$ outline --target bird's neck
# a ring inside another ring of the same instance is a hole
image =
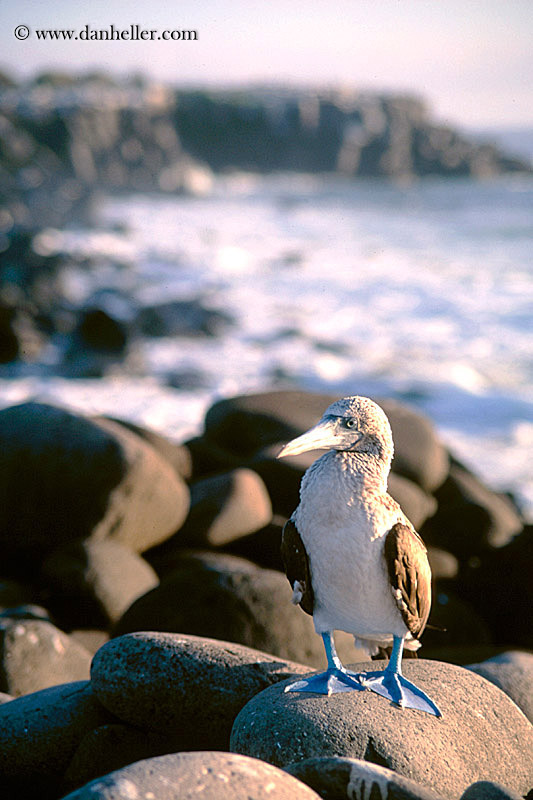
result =
[[[390,471],[390,460],[385,461],[381,458],[373,454],[343,451],[333,453],[334,458],[345,477],[345,479],[356,484],[359,490],[371,490],[379,492],[386,492],[388,476]]]

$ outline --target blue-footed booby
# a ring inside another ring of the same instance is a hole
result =
[[[327,659],[327,670],[289,685],[285,691],[324,693],[370,689],[400,705],[441,716],[438,706],[421,690],[402,675],[401,662],[404,647],[415,651],[420,645],[418,639],[427,622],[431,603],[431,573],[424,543],[398,505],[386,491],[393,453],[393,438],[388,418],[378,405],[367,397],[351,396],[337,401],[328,407],[318,424],[283,447],[278,458],[315,450],[327,450],[303,475],[300,490],[300,503],[283,530],[282,555],[293,592],[293,601],[313,616],[315,630],[323,638]],[[389,663],[384,671],[351,672],[343,666],[336,652],[333,635],[335,629],[354,634],[355,644],[375,656],[379,649],[393,645]]]

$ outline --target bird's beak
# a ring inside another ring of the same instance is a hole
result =
[[[336,432],[336,426],[332,421],[326,420],[322,420],[318,424],[302,435],[294,439],[284,446],[276,458],[281,458],[287,456],[291,456],[314,450],[326,450],[335,449],[342,441],[342,436]]]

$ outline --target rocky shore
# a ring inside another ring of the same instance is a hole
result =
[[[478,800],[527,797],[533,786],[533,650],[532,607],[533,532],[510,497],[493,492],[449,453],[426,418],[407,406],[377,397],[391,420],[396,448],[389,488],[427,543],[433,574],[434,605],[419,660],[406,661],[404,671],[440,702],[443,720],[393,706],[369,691],[323,697],[283,693],[284,681],[323,666],[322,649],[310,618],[290,603],[291,589],[282,571],[279,548],[282,526],[298,502],[298,483],[312,456],[276,461],[281,444],[315,423],[332,397],[296,391],[281,391],[229,398],[210,407],[201,436],[179,443],[119,418],[85,417],[58,407],[30,402],[0,410],[0,544],[3,554],[0,585],[0,796],[8,798],[141,798],[371,798]],[[365,669],[368,664],[349,636],[338,635],[338,648],[343,661]]]

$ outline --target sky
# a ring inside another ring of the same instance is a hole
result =
[[[72,71],[107,70],[119,75],[135,72],[176,85],[246,85],[254,83],[348,87],[376,91],[401,91],[422,96],[438,119],[471,128],[533,126],[533,0],[232,0],[0,0],[0,67],[21,79],[42,70],[57,69]],[[88,24],[90,32],[110,27],[126,31],[133,23],[160,36],[163,31],[197,31],[198,40],[108,41],[76,41],[38,40],[36,30],[70,29],[79,34]],[[27,39],[17,39],[13,31],[21,25],[31,29]]]

